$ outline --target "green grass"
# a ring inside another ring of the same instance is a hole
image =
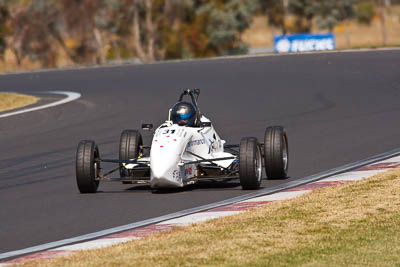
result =
[[[25,266],[142,266],[400,266],[400,168],[369,179],[338,186],[320,189],[297,198],[276,203],[241,214],[164,232],[142,239],[103,249],[79,252],[63,258],[30,262]]]

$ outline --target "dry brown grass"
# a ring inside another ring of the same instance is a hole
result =
[[[143,239],[103,249],[81,252],[62,258],[46,261],[36,261],[25,264],[24,266],[171,266],[218,266],[222,265],[255,266],[349,266],[392,266],[400,262],[400,168],[368,179],[344,185],[321,189],[295,199],[279,202],[238,215],[232,216],[157,234]]]
[[[10,93],[0,93],[0,112],[1,112],[14,109],[19,108],[36,103],[39,99],[38,98],[33,96],[20,94]]]

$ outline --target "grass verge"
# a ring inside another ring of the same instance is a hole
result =
[[[36,103],[39,99],[36,97],[27,95],[11,93],[0,93],[0,112],[1,112],[14,109],[19,108]]]
[[[156,234],[150,237],[103,249],[81,252],[65,257],[51,260],[35,261],[24,264],[24,266],[104,266],[213,266],[217,265],[256,266],[392,266],[400,263],[400,169],[395,169],[365,180],[317,190],[297,198],[272,204],[264,207],[251,210],[241,214]]]

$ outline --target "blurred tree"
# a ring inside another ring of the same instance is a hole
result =
[[[10,34],[10,30],[8,25],[10,17],[8,6],[6,2],[7,1],[0,1],[0,59],[4,61],[4,54],[6,50],[7,46],[6,41],[6,37]]]
[[[260,6],[259,11],[268,16],[268,23],[281,29],[283,35],[288,32],[293,33],[311,32],[314,21],[320,29],[327,29],[331,32],[334,27],[342,21],[352,17],[354,15],[353,4],[353,0],[327,0],[323,1],[317,0],[259,0]],[[290,23],[292,19],[295,23]]]
[[[56,51],[53,45],[54,41],[49,33],[48,29],[56,24],[58,18],[58,14],[53,1],[49,0],[26,0],[24,1],[14,1],[9,5],[10,15],[10,27],[12,32],[10,36],[7,40],[8,47],[13,51],[17,60],[17,64],[20,65],[23,59],[28,55],[32,61],[40,60],[44,67],[55,67]]]
[[[379,13],[381,29],[382,41],[383,45],[386,45],[387,41],[387,37],[386,22],[386,1],[384,0],[376,0],[376,2],[379,7]]]
[[[133,0],[104,0],[104,6],[100,9],[95,18],[96,24],[96,30],[95,28],[97,43],[103,43],[103,47],[108,47],[107,51],[105,51],[103,56],[107,59],[119,59],[122,57],[131,57],[137,54],[129,51],[134,49],[130,41],[132,33],[131,29],[133,14]]]
[[[295,23],[289,30],[293,33],[310,32],[312,28],[312,21],[315,15],[316,11],[316,9],[314,5],[315,4],[314,0],[289,0],[289,2],[288,9],[291,14],[295,16]],[[329,0],[327,1],[331,1],[333,0]]]
[[[96,24],[96,15],[103,6],[103,0],[58,0],[61,15],[62,13],[64,31],[64,35],[59,31],[53,30],[52,32],[61,45],[74,62],[79,63],[91,63],[104,61],[104,57],[101,52],[99,58],[98,51],[103,51],[103,44],[102,39]]]
[[[287,32],[287,28],[285,24],[285,20],[287,13],[288,4],[288,0],[284,1],[280,0],[260,0],[260,9],[259,9],[262,13],[267,15],[268,23],[273,26],[277,27],[281,29],[282,34],[286,34]]]
[[[133,32],[135,43],[135,50],[137,55],[144,61],[151,61],[164,58],[168,59],[173,58],[201,57],[244,52],[247,47],[241,40],[240,34],[249,26],[257,4],[257,0],[252,0],[244,2],[239,0],[213,0],[209,1],[195,0],[188,0],[184,1],[174,0],[132,0],[134,8],[133,11]]]
[[[232,1],[227,1],[223,4],[224,1],[210,1],[211,3],[200,7],[197,12],[197,16],[206,16],[204,28],[209,40],[209,49],[213,50],[216,55],[227,54],[245,53],[247,50],[247,46],[242,41],[240,35],[246,28],[248,28],[251,22],[253,13],[256,7],[256,1],[248,1],[244,2],[239,0],[234,0]]]
[[[137,54],[142,60],[147,61],[154,61],[156,56],[155,55],[155,42],[157,30],[157,26],[155,21],[153,19],[153,0],[134,0],[133,3],[134,8],[133,11],[134,12],[133,19],[133,31],[135,43],[135,50]],[[142,20],[146,23],[141,23]]]
[[[328,1],[315,1],[313,4],[314,11],[315,13],[317,26],[321,29],[328,29],[331,33],[334,27],[344,20],[345,20],[354,16],[353,0],[332,0]]]
[[[360,2],[356,4],[355,7],[356,18],[358,22],[363,24],[370,25],[371,22],[375,13],[374,6],[372,2]]]
[[[54,66],[61,49],[67,55],[71,62],[79,64],[102,63],[107,59],[115,59],[136,56],[145,61],[174,58],[200,57],[239,53],[246,51],[247,47],[241,40],[241,34],[250,24],[252,17],[257,6],[258,0],[243,1],[239,0],[212,0],[208,1],[200,0],[0,0],[0,53],[5,50],[5,43],[13,51],[19,64],[28,56],[32,60],[41,62],[44,67]]]
[[[39,60],[44,67],[55,67],[58,53],[57,42],[60,48],[64,49],[66,55],[75,63],[90,63],[102,61],[95,57],[100,49],[97,41],[100,37],[96,33],[94,20],[97,10],[101,5],[102,0],[86,0],[82,1],[78,0],[69,1],[63,0],[14,0],[9,3],[12,33],[8,43],[10,48],[14,53],[17,59],[17,63],[20,65],[23,59],[28,55],[32,61]]]
[[[181,37],[181,31],[177,30],[181,24],[182,17],[186,15],[186,10],[190,5],[192,1],[168,0],[126,0],[122,1],[112,0],[106,0],[107,9],[101,12],[105,14],[99,20],[101,25],[101,29],[108,32],[115,37],[112,45],[114,51],[120,51],[120,49],[133,49],[135,55],[145,62],[164,58],[167,50],[170,51],[173,47],[170,42],[178,37]],[[133,45],[126,41],[133,40]]]

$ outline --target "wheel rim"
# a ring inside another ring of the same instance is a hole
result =
[[[98,180],[99,172],[99,167],[97,162],[95,162],[94,165],[94,180]]]
[[[262,159],[261,152],[259,147],[257,147],[256,154],[255,164],[256,170],[257,179],[260,183],[262,176]]]
[[[99,181],[100,171],[101,167],[99,159],[100,157],[99,151],[97,146],[96,145],[94,152],[94,165],[93,163],[94,171],[94,181],[98,182]]]
[[[286,172],[288,164],[288,150],[286,136],[284,136],[283,141],[282,157],[283,159],[283,165],[285,172]]]

